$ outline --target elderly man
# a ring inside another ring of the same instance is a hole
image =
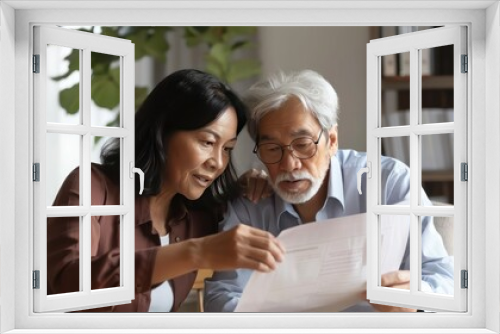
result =
[[[241,223],[260,228],[276,235],[285,229],[305,223],[366,212],[366,190],[361,196],[357,190],[357,172],[366,165],[366,154],[350,150],[338,150],[337,115],[337,94],[331,85],[317,72],[305,70],[288,74],[280,73],[250,87],[247,98],[250,112],[249,119],[249,131],[256,143],[254,151],[267,168],[270,182],[274,190],[274,195],[255,204],[245,198],[241,198],[231,203],[222,225],[225,230]],[[442,241],[430,218],[426,217],[422,224],[422,290],[439,293],[453,293],[453,264],[448,257]],[[211,280],[206,280],[205,293],[205,311],[233,311],[251,274],[249,270],[217,271]],[[400,161],[384,156],[381,161],[382,193],[383,204],[394,204],[409,199],[410,179],[409,168]],[[383,285],[396,288],[409,289],[409,244],[399,270],[382,276]],[[416,310],[371,304],[364,302],[350,308],[345,311],[412,311]],[[422,200],[429,206],[429,201],[424,192]]]

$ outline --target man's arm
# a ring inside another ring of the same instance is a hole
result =
[[[449,256],[444,246],[441,235],[437,231],[435,228],[432,217],[424,217],[422,224],[422,291],[427,292],[431,292],[443,294],[453,294],[454,284],[454,266],[453,257]]]
[[[453,258],[449,256],[444,246],[441,235],[436,231],[433,221],[433,217],[428,216],[422,218],[422,291],[447,294],[452,294],[454,281],[453,274],[454,269]],[[385,192],[387,204],[393,204],[409,199],[409,189],[410,180],[409,169],[400,163],[395,164],[397,165],[392,166],[391,171],[386,174]],[[410,261],[409,242],[400,269],[403,270],[410,270]],[[422,188],[422,202],[424,206],[432,206],[431,202]],[[384,170],[381,175],[384,177]]]
[[[205,312],[233,312],[235,309],[238,303],[244,288],[253,271],[245,269],[239,269],[232,271],[223,271],[215,272],[211,279],[205,280],[205,287],[204,306]]]

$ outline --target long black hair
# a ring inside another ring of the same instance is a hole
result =
[[[246,122],[246,107],[236,94],[225,84],[213,76],[198,70],[188,69],[174,72],[162,80],[151,92],[138,110],[135,116],[135,166],[141,169],[145,175],[143,196],[157,195],[160,191],[165,176],[166,153],[167,141],[171,134],[177,131],[187,131],[202,128],[217,119],[230,105],[235,109],[237,116],[237,134],[241,131]],[[238,194],[237,178],[234,167],[230,161],[226,169],[212,184],[198,200],[191,201],[180,195],[189,207],[204,207],[226,202]],[[119,141],[115,140],[104,146],[101,152],[101,162],[104,169],[110,177],[117,178],[119,174],[120,160],[120,152]],[[136,177],[136,192],[138,188],[138,177]]]

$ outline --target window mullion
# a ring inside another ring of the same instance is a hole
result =
[[[380,138],[373,134],[373,130],[378,128],[381,122],[380,118],[381,100],[379,95],[381,85],[380,72],[380,58],[373,54],[370,48],[367,48],[367,83],[375,82],[375,85],[367,84],[367,124],[372,124],[372,127],[367,127],[367,162],[371,162],[372,170],[372,178],[367,178],[367,251],[367,281],[367,295],[374,292],[379,285],[378,264],[378,220],[377,216],[373,214],[373,209],[379,205],[379,195],[377,191],[379,182],[379,171],[377,154],[380,154]]]
[[[88,213],[94,216],[115,215],[123,215],[129,212],[130,209],[122,205],[94,205],[92,206],[63,206],[47,207],[47,217],[72,217],[83,216]]]
[[[91,215],[89,210],[83,217],[81,232],[83,234],[80,242],[82,249],[80,262],[83,267],[80,273],[80,278],[83,283],[83,293],[91,293]],[[84,48],[82,51],[81,71],[82,75],[80,87],[81,99],[81,110],[82,124],[84,128],[89,129],[91,123],[90,119],[91,83],[91,56],[89,48]],[[81,156],[81,171],[83,172],[82,181],[81,195],[84,207],[90,208],[91,202],[91,182],[90,159],[90,145],[91,137],[89,130],[81,136],[82,143]]]
[[[420,167],[419,150],[419,137],[414,133],[418,123],[420,93],[420,70],[418,60],[418,49],[412,48],[410,51],[410,140],[410,229],[410,290],[412,294],[418,293],[419,289],[419,284],[421,275],[419,266],[421,237],[419,233],[419,217],[415,215],[415,210],[419,204],[420,188],[419,165]]]
[[[121,128],[102,127],[94,126],[95,127],[80,125],[71,125],[65,124],[47,123],[47,133],[60,133],[65,134],[84,135],[88,133],[94,136],[111,137],[124,137],[130,135],[130,130]]]
[[[430,216],[453,217],[455,214],[455,206],[421,206],[412,210],[409,206],[401,205],[382,205],[380,206],[375,206],[372,212],[373,214],[382,215],[386,214],[387,215],[397,214],[404,215],[404,214],[409,215],[411,211],[411,213],[419,216],[424,216],[428,215]]]
[[[124,261],[125,258],[134,260],[135,256],[135,241],[134,232],[135,218],[132,213],[135,207],[134,196],[134,182],[130,175],[130,161],[135,165],[135,147],[134,149],[135,135],[134,100],[134,83],[135,79],[133,70],[135,61],[134,49],[129,53],[123,55],[120,60],[121,64],[120,102],[120,112],[122,117],[120,117],[121,125],[125,131],[128,131],[127,135],[122,138],[122,156],[124,157],[121,169],[121,176],[120,181],[123,188],[122,196],[121,200],[123,204],[129,211],[129,213],[121,217],[121,241],[120,261],[124,264],[121,267],[121,285],[129,288],[130,297],[134,299],[135,274],[134,261]]]
[[[83,218],[83,225],[81,230],[83,235],[80,242],[82,251],[81,253],[80,262],[83,267],[82,271],[80,273],[80,280],[83,281],[83,292],[90,293],[91,289],[91,218],[90,214],[86,214]]]
[[[83,176],[82,178],[83,182],[81,196],[83,199],[83,206],[88,208],[91,204],[90,183],[90,131],[88,131],[90,126],[90,107],[91,95],[90,88],[91,90],[90,82],[91,74],[90,51],[87,47],[83,52],[81,64],[81,71],[82,75],[80,88],[81,100],[81,108],[82,126],[88,130],[82,135],[81,164],[81,170],[83,170]]]

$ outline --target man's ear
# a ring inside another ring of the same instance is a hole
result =
[[[331,127],[332,128],[328,131],[329,141],[329,150],[330,156],[332,156],[336,154],[338,149],[338,136],[337,125],[335,125]]]

